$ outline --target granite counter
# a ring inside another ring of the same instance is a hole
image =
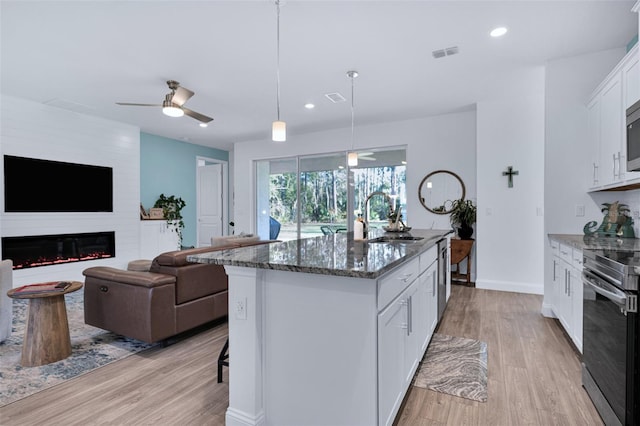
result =
[[[286,271],[371,279],[377,278],[432,247],[440,240],[452,232],[451,230],[414,230],[402,233],[388,233],[381,230],[372,230],[369,235],[369,240],[353,240],[353,233],[338,233],[324,236],[259,245],[212,252],[189,256],[188,261],[198,263],[204,263]],[[423,238],[419,240],[386,242],[372,242],[376,237],[385,236],[395,237],[410,236]]]
[[[577,234],[548,234],[549,239],[572,247],[581,250],[591,249],[602,250],[633,251],[640,251],[640,239],[636,238],[625,238],[603,237],[589,236]]]

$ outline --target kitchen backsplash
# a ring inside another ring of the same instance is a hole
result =
[[[626,204],[631,211],[634,222],[634,231],[636,238],[640,238],[640,190],[624,191],[606,191],[589,193],[599,208],[602,208],[602,203],[611,203],[618,201],[622,204]],[[588,221],[595,220],[601,224],[604,214],[603,212],[602,215],[597,218],[590,218],[585,217],[585,225]]]

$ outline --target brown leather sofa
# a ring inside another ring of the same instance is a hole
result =
[[[191,249],[162,253],[153,260],[149,272],[128,271],[110,267],[92,267],[82,271],[85,277],[84,292],[84,315],[86,324],[149,343],[158,342],[211,321],[227,316],[228,312],[228,278],[222,265],[188,263],[186,259],[189,255],[266,243],[272,241],[241,241],[235,240],[217,246]]]

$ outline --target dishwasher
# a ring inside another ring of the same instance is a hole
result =
[[[440,321],[446,307],[446,293],[447,271],[449,262],[448,251],[448,238],[443,238],[437,242],[438,258],[438,299],[438,324]]]

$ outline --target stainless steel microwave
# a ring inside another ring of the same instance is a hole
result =
[[[627,147],[627,171],[640,171],[640,100],[631,106],[626,111],[626,125]]]

